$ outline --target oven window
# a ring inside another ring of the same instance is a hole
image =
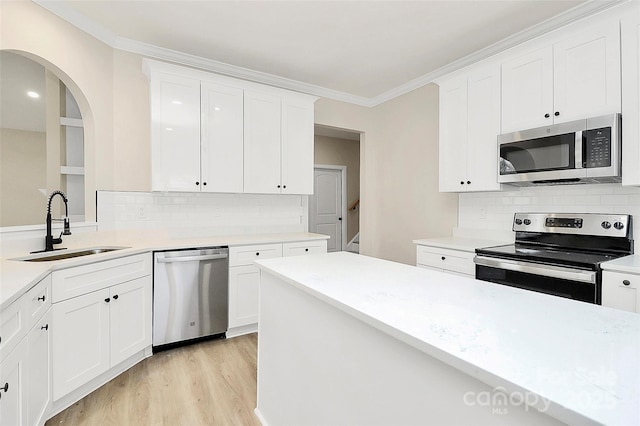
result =
[[[504,270],[502,269],[476,265],[476,279],[544,293],[591,303],[601,304],[599,295],[600,291],[599,286],[591,284],[568,280],[553,278],[520,272]]]
[[[527,141],[523,141],[504,144],[500,145],[500,158],[506,162],[507,167],[501,169],[501,174],[528,173],[526,172],[572,169],[575,167],[575,133],[553,136]]]

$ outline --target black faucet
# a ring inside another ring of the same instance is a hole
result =
[[[56,190],[49,196],[47,207],[46,226],[47,233],[45,239],[45,251],[54,251],[53,245],[62,243],[62,235],[71,235],[68,214],[68,200],[66,196],[62,191]],[[52,219],[51,214],[51,206],[52,200],[55,195],[60,195],[64,201],[65,207],[65,217],[62,219]],[[59,238],[53,238],[52,233],[52,220],[60,221],[64,221],[64,229]]]

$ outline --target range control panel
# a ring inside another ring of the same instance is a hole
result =
[[[520,232],[555,233],[561,233],[585,235],[619,237],[625,237],[629,235],[631,224],[631,215],[609,214],[593,214],[589,213],[582,214],[560,213],[516,213],[514,216],[513,227],[513,231]]]

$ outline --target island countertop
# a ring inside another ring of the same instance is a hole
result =
[[[273,259],[256,262],[260,268],[354,317],[491,386],[504,388],[507,394],[537,395],[545,402],[547,414],[567,423],[640,424],[640,315],[543,294],[344,252],[319,255]]]

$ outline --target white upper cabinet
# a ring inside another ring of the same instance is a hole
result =
[[[443,192],[450,192],[463,191],[466,176],[467,158],[467,81],[466,76],[440,83],[439,124],[439,190]]]
[[[171,191],[288,194],[311,194],[313,190],[313,144],[314,104],[316,97],[146,59],[142,62],[151,82],[152,158],[152,191]]]
[[[313,103],[306,99],[286,98],[270,94],[250,91],[245,91],[244,192],[250,193],[293,194],[313,194],[313,132],[314,112]]]
[[[160,73],[151,80],[152,132],[152,143],[151,147],[152,161],[152,190],[161,191],[191,191],[198,190],[200,179],[200,81],[169,74]]]
[[[617,112],[621,110],[620,63],[620,45],[619,24],[617,20],[611,20],[598,26],[585,25],[586,29],[572,34],[554,43],[504,61],[502,65],[502,132],[504,133]]]
[[[232,87],[206,82],[202,82],[201,89],[201,109],[202,115],[200,168],[201,166],[201,191],[214,192],[241,193],[243,188],[243,90]]]
[[[497,179],[497,137],[500,131],[500,70],[498,65],[486,67],[477,67],[457,77],[440,84],[440,161],[439,190],[444,192],[492,191],[501,189]]]
[[[640,13],[636,8],[635,13],[628,13],[622,21],[622,86],[624,95],[622,99],[622,114],[623,118],[622,133],[623,154],[622,161],[622,185],[640,185],[640,128]],[[640,8],[636,2],[635,7]]]
[[[548,47],[517,57],[502,64],[502,133],[537,127],[552,123],[553,89],[552,48]]]
[[[620,59],[620,27],[618,21],[594,27],[554,44],[554,122],[562,122],[620,112],[621,108]]]
[[[282,128],[281,151],[281,169],[282,193],[295,194],[313,194],[314,142],[314,107],[310,102],[290,99],[285,99],[282,103]]]
[[[280,193],[281,183],[281,98],[273,95],[255,92],[245,91],[245,118],[244,127],[245,131],[244,186],[244,191],[250,193]]]

